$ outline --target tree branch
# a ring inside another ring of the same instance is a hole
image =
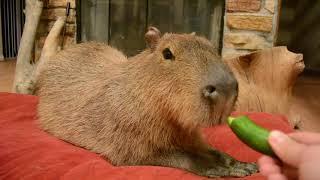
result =
[[[45,62],[49,59],[59,51],[59,42],[60,38],[59,38],[64,26],[66,21],[66,17],[59,17],[53,26],[48,35],[45,41],[42,51],[41,50],[41,55],[37,64],[33,75],[32,76],[32,85],[35,84],[37,78],[39,73],[40,72],[44,62]],[[33,87],[30,87],[31,92],[33,95]]]
[[[26,0],[26,7],[25,11],[26,19],[22,36],[18,53],[17,61],[16,66],[15,77],[12,91],[18,93],[26,94],[30,91],[28,89],[30,86],[30,80],[32,73],[34,69],[34,65],[30,63],[36,33],[43,7],[43,2],[38,0]]]

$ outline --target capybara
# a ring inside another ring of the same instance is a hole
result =
[[[183,169],[199,175],[211,177],[226,176],[245,176],[257,172],[256,164],[240,162],[208,145],[203,138],[199,128],[214,125],[224,121],[231,112],[238,93],[237,81],[227,66],[223,63],[216,50],[209,41],[204,38],[190,34],[181,34],[165,33],[162,37],[155,27],[150,27],[146,35],[148,47],[145,51],[129,59],[119,51],[105,44],[92,42],[79,44],[73,47],[62,51],[46,62],[39,69],[36,85],[36,93],[39,97],[38,114],[40,125],[44,130],[61,139],[99,154],[106,158],[114,165],[150,165],[172,167]]]

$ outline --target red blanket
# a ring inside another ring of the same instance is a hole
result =
[[[115,167],[103,159],[98,155],[60,140],[40,130],[36,123],[36,107],[38,100],[36,96],[21,95],[6,93],[0,93],[0,179],[13,180],[13,179],[36,180],[50,179],[54,180],[61,179],[67,180],[120,179],[178,179],[184,179],[191,180],[204,178],[182,170],[172,168],[148,166],[122,167]],[[226,125],[219,126],[206,129],[203,129],[209,143],[218,149],[227,153],[239,160],[250,162],[255,162],[261,154],[255,152],[239,141],[236,137]],[[278,129],[287,132],[292,132],[286,119],[282,116],[263,113],[246,113],[259,124],[269,129]],[[238,179],[255,180],[266,179],[258,174]],[[224,178],[228,180],[233,178]]]

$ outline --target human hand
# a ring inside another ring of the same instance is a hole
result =
[[[268,180],[291,180],[295,179],[304,180],[320,180],[320,134],[316,133],[304,132],[297,132],[286,135],[279,131],[272,131],[269,137],[268,141],[275,153],[281,161],[273,159],[268,156],[263,156],[258,160],[259,170],[263,175],[268,177]]]

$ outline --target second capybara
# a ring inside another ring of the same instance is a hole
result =
[[[39,97],[38,114],[41,128],[53,135],[61,139],[99,154],[106,158],[114,165],[148,165],[172,167],[183,169],[199,175],[210,177],[229,176],[245,176],[257,172],[256,164],[240,162],[208,145],[202,137],[200,128],[214,125],[224,121],[231,112],[238,93],[237,81],[227,66],[223,63],[216,50],[207,39],[190,34],[181,34],[167,33],[161,36],[160,32],[152,26],[146,34],[146,39],[149,46],[145,51],[129,59],[119,51],[107,45],[99,43],[83,43],[62,51],[46,62],[43,62],[38,74],[36,85],[36,93]]]

